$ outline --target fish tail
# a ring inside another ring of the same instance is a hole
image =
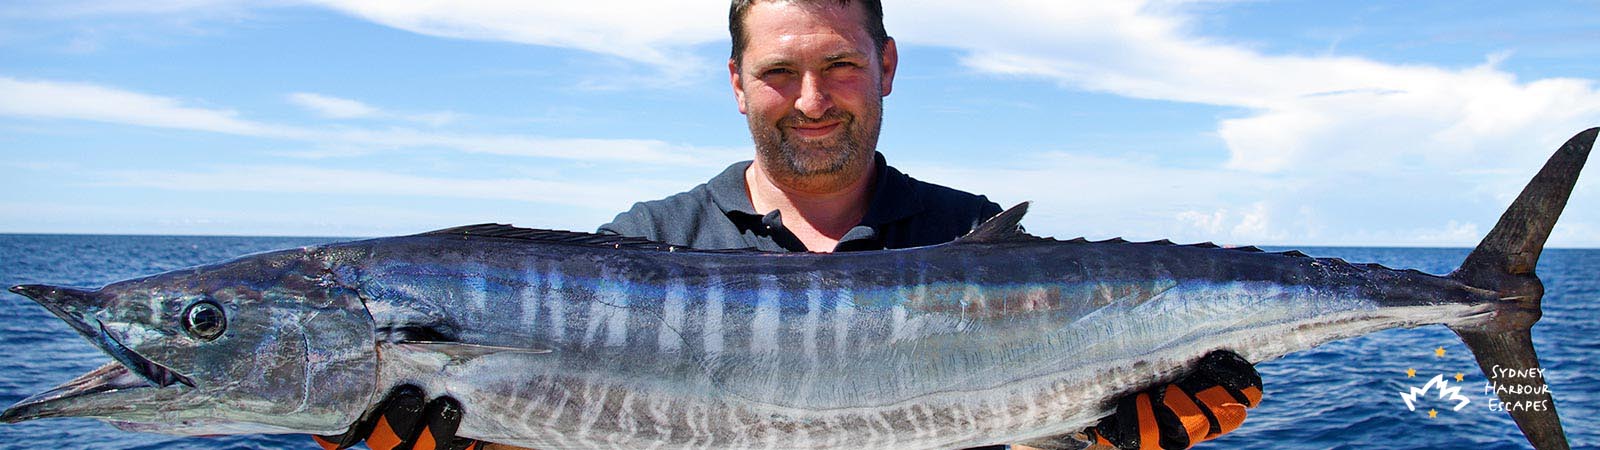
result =
[[[1497,292],[1502,300],[1500,307],[1486,322],[1451,327],[1474,354],[1481,369],[1496,388],[1498,395],[1525,436],[1536,449],[1569,449],[1566,438],[1534,349],[1530,329],[1542,314],[1540,303],[1545,290],[1534,271],[1544,245],[1565,206],[1600,129],[1592,128],[1575,135],[1553,155],[1502,216],[1497,224],[1450,277],[1470,286]]]

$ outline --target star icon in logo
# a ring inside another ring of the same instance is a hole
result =
[[[1406,370],[1407,378],[1414,378],[1417,371],[1413,368],[1409,368]]]
[[[1443,347],[1439,347],[1434,351],[1436,355],[1436,357],[1442,357],[1445,355],[1446,351]]]
[[[1458,373],[1455,375],[1455,379],[1459,382],[1463,382],[1464,380],[1464,374],[1462,373]]]
[[[1429,418],[1436,418],[1437,414],[1437,411],[1431,408],[1428,412]]]

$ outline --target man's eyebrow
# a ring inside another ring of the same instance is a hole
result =
[[[756,60],[752,67],[763,68],[782,66],[789,66],[794,65],[793,61],[786,57],[773,57],[775,58]]]
[[[856,58],[865,58],[865,54],[859,51],[853,50],[849,50],[830,54],[824,58],[825,60],[831,62],[845,59]]]

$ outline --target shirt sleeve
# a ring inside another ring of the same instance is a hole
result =
[[[629,210],[618,214],[611,222],[602,225],[597,229],[597,233],[636,237],[653,240],[659,240],[658,233],[648,207],[644,202],[637,202]]]

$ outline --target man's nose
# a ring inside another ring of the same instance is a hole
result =
[[[811,119],[818,119],[823,117],[833,106],[821,74],[813,72],[808,72],[803,75],[799,98],[796,99],[795,108]]]

